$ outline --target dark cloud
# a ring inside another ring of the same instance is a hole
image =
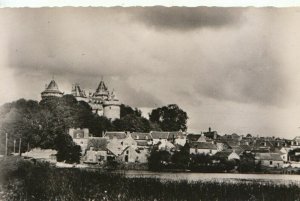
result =
[[[187,31],[202,28],[219,28],[236,24],[243,20],[243,11],[246,9],[236,8],[217,8],[199,7],[195,8],[179,7],[151,7],[143,10],[139,10],[138,15],[135,16],[137,20],[149,26],[164,30],[174,30]]]
[[[232,8],[177,8],[151,7],[153,8],[54,8],[28,9],[4,9],[0,11],[0,67],[1,78],[0,83],[0,93],[6,95],[1,97],[0,104],[20,98],[38,99],[42,90],[53,74],[61,90],[69,94],[73,83],[80,83],[83,88],[94,91],[103,75],[109,89],[115,89],[118,97],[123,103],[138,107],[146,107],[153,108],[171,103],[175,103],[186,110],[189,115],[192,129],[202,129],[212,125],[224,130],[230,128],[243,130],[247,126],[259,132],[289,129],[298,119],[290,114],[294,109],[282,111],[296,93],[299,79],[299,39],[296,37],[300,30],[296,25],[299,18],[299,10]],[[282,116],[290,118],[285,125],[270,130],[272,123],[282,120]]]

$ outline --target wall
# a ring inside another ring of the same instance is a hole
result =
[[[197,148],[199,149],[194,148],[190,148],[190,154],[206,154],[213,155],[217,153],[217,150],[211,149],[201,149]]]
[[[119,119],[120,117],[120,106],[116,105],[108,105],[104,107],[104,110],[103,115],[109,119],[113,120],[115,119]]]

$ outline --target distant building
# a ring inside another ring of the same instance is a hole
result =
[[[88,103],[91,107],[93,112],[99,115],[100,116],[104,116],[112,120],[120,118],[120,107],[121,103],[120,102],[116,96],[114,90],[110,92],[105,84],[103,80],[101,80],[95,92],[94,93],[90,93],[87,95],[85,91],[80,88],[79,84],[74,84],[72,89],[72,93],[71,94],[79,101],[84,101]]]
[[[114,91],[115,90],[109,91],[105,84],[103,80],[101,80],[95,92],[93,93],[86,94],[86,93],[77,83],[73,85],[71,93],[76,99],[78,101],[83,101],[87,103],[91,106],[93,112],[99,115],[100,116],[104,116],[112,120],[119,119],[120,117],[120,106],[121,104]],[[60,91],[57,84],[54,79],[52,79],[49,84],[45,86],[45,90],[41,93],[42,100],[43,99],[50,97],[62,97],[64,93]]]
[[[63,96],[63,92],[60,91],[57,84],[53,78],[49,84],[45,86],[45,90],[41,93],[42,100],[43,99],[50,97],[61,97]]]

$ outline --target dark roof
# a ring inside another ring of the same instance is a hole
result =
[[[90,139],[89,137],[87,148],[89,151],[90,147],[93,147],[95,151],[96,150],[106,150],[106,149],[108,142],[106,138],[100,137],[91,137]]]
[[[196,141],[200,138],[201,134],[188,134],[187,136],[187,140],[190,141]]]
[[[184,137],[184,136],[183,132],[179,131],[180,132],[169,132],[168,140],[169,138],[170,140],[174,138],[175,139],[183,139]]]
[[[148,142],[143,140],[138,140],[137,143],[138,146],[148,146]]]
[[[127,136],[125,132],[106,132],[104,136],[104,137],[108,137],[110,139],[116,138],[119,139],[125,139]]]
[[[217,152],[214,156],[222,158],[228,158],[228,157],[232,152],[233,154],[233,150],[222,150],[224,151]]]
[[[153,138],[151,136],[150,133],[145,133],[133,132],[135,133],[130,133],[133,139],[138,140],[149,140]]]
[[[150,133],[153,139],[168,139],[169,133],[169,132],[154,131],[151,131]]]
[[[256,153],[255,158],[258,160],[271,160],[278,161],[282,161],[282,159],[279,153]]]
[[[217,146],[215,144],[204,142],[190,142],[189,144],[190,148],[206,149],[217,149]]]
[[[248,151],[252,150],[251,146],[247,145],[240,145],[240,148],[244,150],[244,151]]]

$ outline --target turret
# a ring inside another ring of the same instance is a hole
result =
[[[104,110],[103,115],[109,119],[113,120],[121,118],[120,117],[120,107],[121,103],[120,102],[116,96],[113,90],[111,94],[110,93],[107,100],[105,102],[104,100],[103,106]]]
[[[79,84],[75,83],[72,88],[72,94],[76,99],[78,101],[86,101],[87,103],[87,97],[85,93],[85,91],[80,88]]]
[[[53,78],[47,87],[47,84],[45,88],[45,89],[41,94],[42,99],[44,99],[48,97],[61,97],[63,96],[63,92],[60,91],[58,87],[58,86],[54,80]]]

